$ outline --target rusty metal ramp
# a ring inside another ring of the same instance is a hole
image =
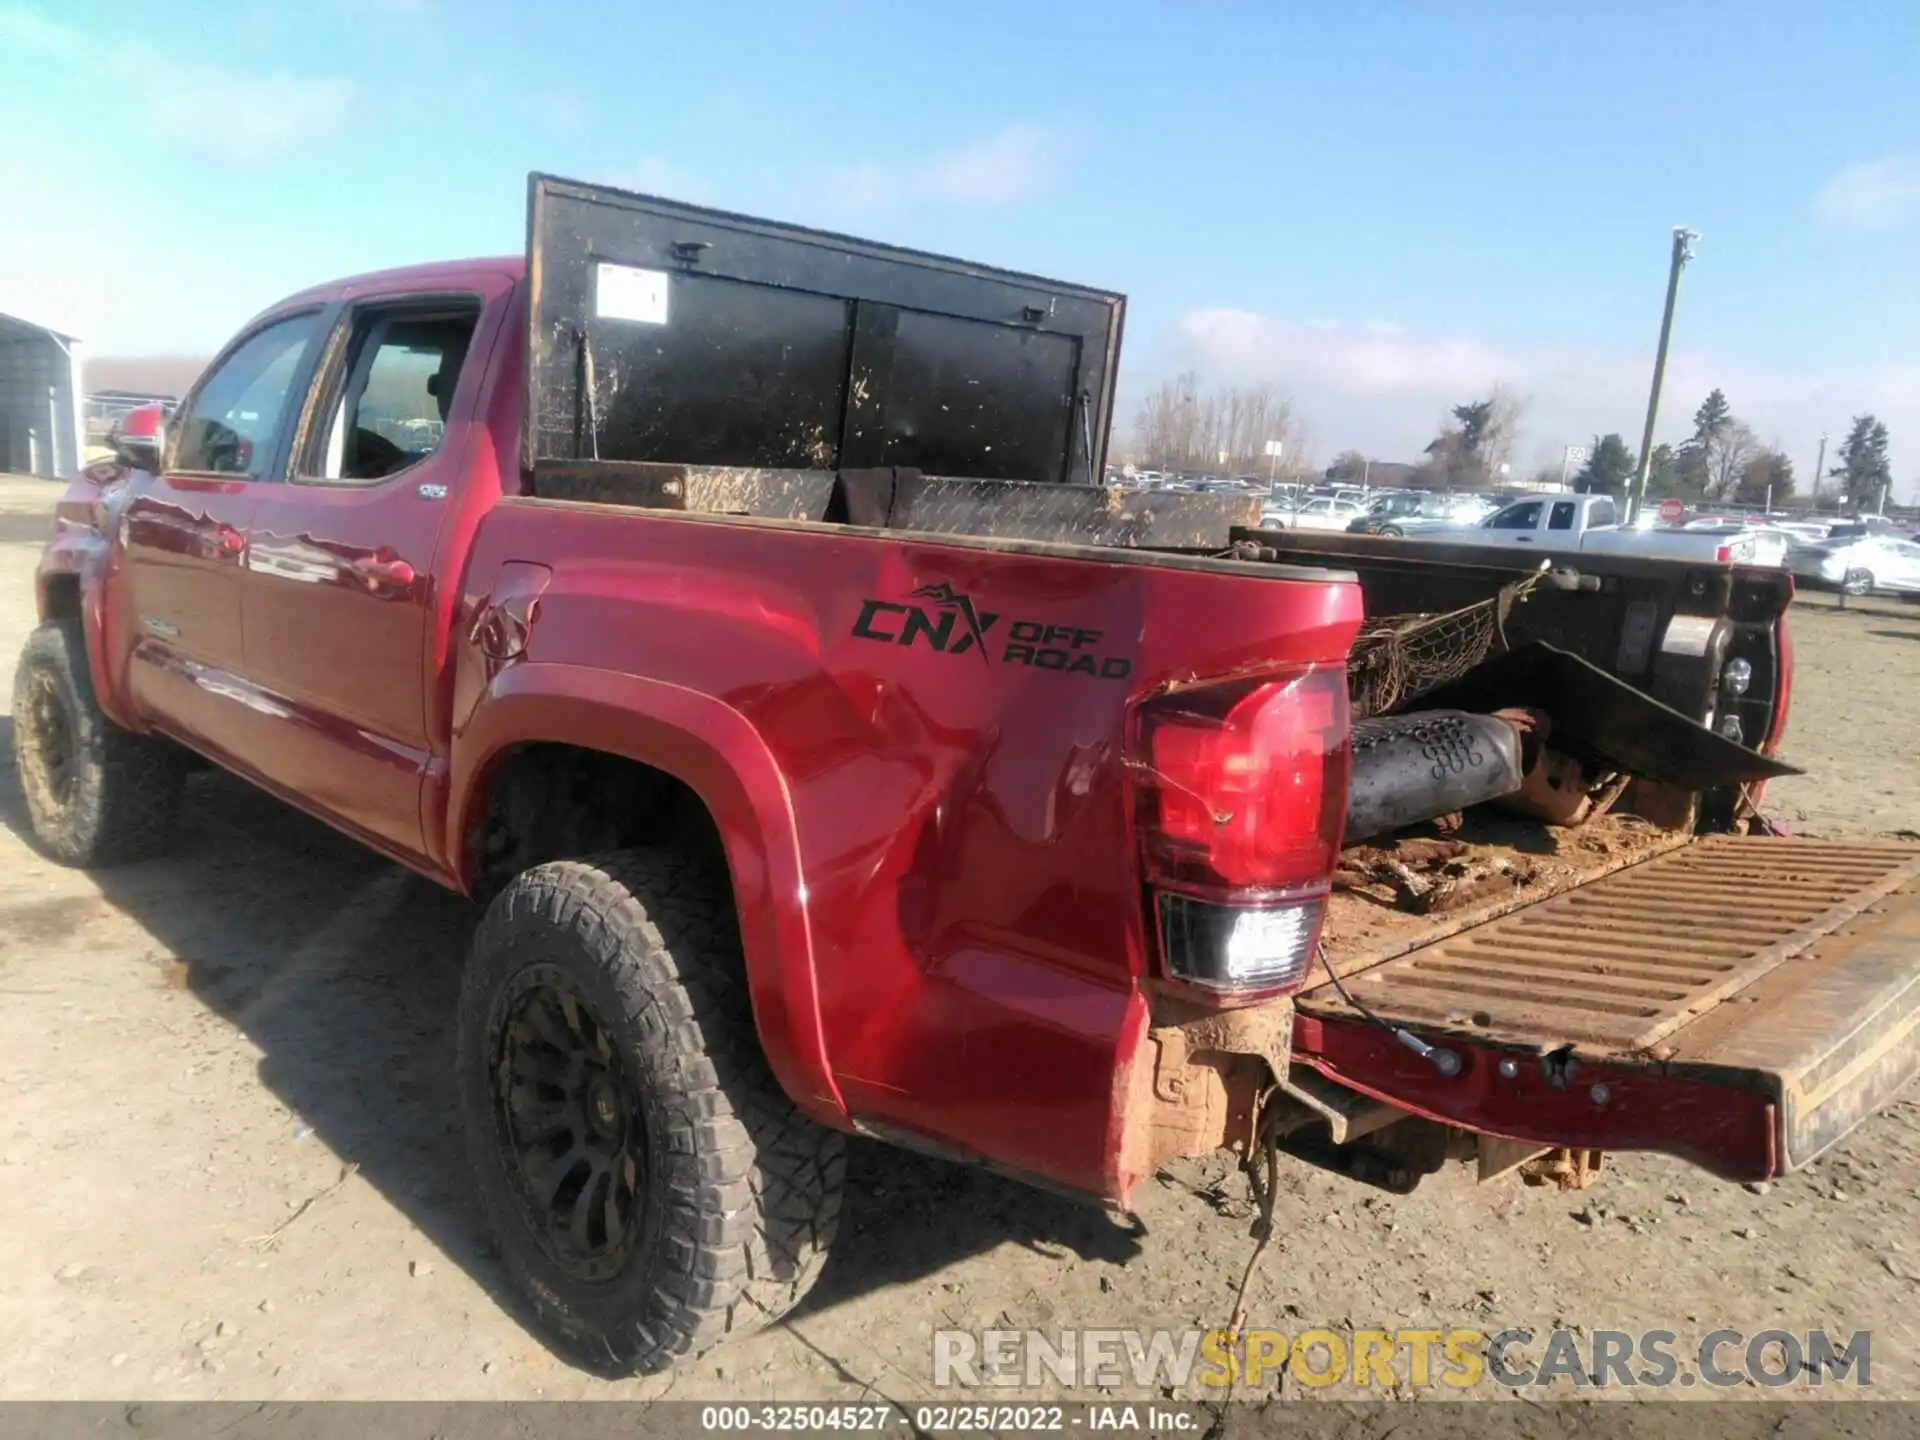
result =
[[[1376,1016],[1418,1028],[1470,1034],[1502,1043],[1615,1054],[1646,1051],[1844,925],[1876,902],[1920,877],[1920,846],[1882,842],[1722,836],[1707,838],[1360,972],[1346,979],[1349,993]],[[1359,1012],[1330,984],[1299,996],[1300,1010],[1332,1018],[1356,1018]]]

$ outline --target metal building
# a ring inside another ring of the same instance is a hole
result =
[[[76,337],[17,314],[0,313],[0,471],[59,478],[75,474],[84,463],[81,412],[80,346]]]

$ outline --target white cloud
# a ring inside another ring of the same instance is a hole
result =
[[[1900,229],[1920,216],[1920,156],[1898,156],[1854,164],[1842,169],[1820,192],[1815,203],[1815,214],[1822,223],[1836,229],[1858,231],[1887,231]]]
[[[1032,124],[1012,124],[976,142],[915,161],[892,164],[867,163],[836,168],[826,176],[826,187],[844,209],[868,214],[920,204],[992,208],[1045,192],[1057,176],[1064,146],[1058,134]]]
[[[1050,133],[1033,125],[1012,124],[982,141],[930,160],[917,178],[917,190],[927,198],[957,205],[1001,205],[1047,189],[1055,177],[1059,145]]]
[[[155,85],[147,117],[157,134],[236,164],[252,163],[322,140],[340,129],[349,118],[355,88],[342,77],[314,78],[285,75],[253,77],[205,69],[167,76],[164,84]]]
[[[1419,334],[1386,324],[1293,321],[1236,309],[1210,308],[1188,311],[1150,354],[1152,370],[1165,374],[1189,366],[1217,381],[1272,380],[1291,391],[1325,458],[1350,446],[1385,459],[1416,459],[1449,408],[1506,382],[1528,401],[1515,461],[1527,462],[1598,433],[1620,431],[1637,450],[1651,371],[1651,354],[1574,348],[1509,345],[1478,337]],[[1677,351],[1670,357],[1658,434],[1675,441],[1689,431],[1692,412],[1711,387],[1722,387],[1737,412],[1768,442],[1785,446],[1806,482],[1823,429],[1837,441],[1852,415],[1871,410],[1891,428],[1898,490],[1909,490],[1920,427],[1920,365],[1846,371],[1768,369],[1698,351]]]
[[[351,81],[338,77],[308,77],[289,74],[258,75],[205,63],[184,61],[135,44],[104,54],[85,34],[30,9],[0,8],[0,49],[96,65],[109,83],[99,91],[109,101],[116,99],[132,109],[131,126],[239,165],[256,162],[329,136],[347,122],[355,92]]]

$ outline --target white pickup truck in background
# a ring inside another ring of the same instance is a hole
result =
[[[1619,507],[1613,497],[1601,494],[1544,494],[1518,497],[1477,523],[1425,528],[1409,538],[1508,545],[1551,553],[1570,552],[1605,553],[1753,565],[1780,565],[1786,557],[1786,538],[1776,532],[1758,528],[1733,534],[1692,532],[1675,528],[1622,528],[1619,523]]]

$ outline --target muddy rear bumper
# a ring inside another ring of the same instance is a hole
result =
[[[1920,1071],[1920,883],[1904,863],[1812,923],[1803,923],[1742,973],[1737,987],[1698,994],[1665,1014],[1600,1015],[1585,1036],[1570,1013],[1559,1037],[1555,1018],[1534,1004],[1525,1023],[1503,1026],[1497,1000],[1480,1012],[1436,1001],[1452,960],[1411,973],[1403,994],[1393,982],[1356,986],[1374,1011],[1460,1056],[1459,1074],[1447,1077],[1326,991],[1299,996],[1293,1057],[1343,1084],[1422,1115],[1483,1133],[1546,1146],[1669,1152],[1733,1180],[1763,1179],[1804,1167],[1889,1101]],[[1619,980],[1608,979],[1603,952],[1620,944],[1596,929],[1593,974],[1613,1013],[1622,1010]],[[1837,846],[1824,857],[1803,840],[1792,844],[1807,873],[1841,855]],[[1755,851],[1719,843],[1714,864],[1736,867]],[[1646,902],[1651,888],[1628,871],[1616,893]],[[1600,1035],[1615,1026],[1637,1029],[1632,1046],[1607,1045]],[[1482,973],[1501,952],[1497,934],[1472,961]],[[1737,913],[1748,890],[1728,893],[1729,912]],[[1610,880],[1587,887],[1599,901]]]
[[[1675,1067],[1735,1078],[1751,1074],[1777,1111],[1778,1171],[1793,1171],[1812,1161],[1894,1097],[1920,1070],[1920,891],[1908,890],[1894,896],[1803,959],[1770,973],[1741,997],[1744,1013],[1713,1017],[1676,1037]]]

